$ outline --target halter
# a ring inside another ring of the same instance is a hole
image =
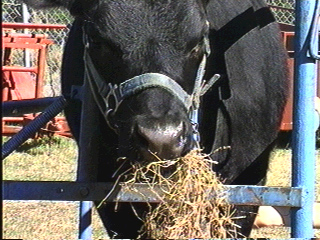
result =
[[[90,86],[95,99],[110,128],[116,130],[110,122],[110,116],[116,113],[123,100],[150,88],[160,88],[165,90],[175,97],[179,101],[183,104],[187,111],[191,122],[194,128],[194,138],[198,145],[199,144],[200,138],[197,128],[198,122],[198,111],[200,104],[200,97],[206,93],[217,81],[221,75],[215,74],[208,82],[203,79],[205,72],[206,61],[210,51],[209,40],[205,37],[205,43],[206,51],[199,66],[196,77],[193,92],[189,94],[175,81],[164,74],[156,73],[147,73],[139,75],[125,81],[119,85],[105,82],[105,81],[98,72],[93,63],[88,51],[90,46],[89,41],[84,29],[84,41],[85,49],[84,53],[85,71],[85,75],[89,81]]]

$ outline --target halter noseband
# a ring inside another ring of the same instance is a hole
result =
[[[110,114],[115,114],[123,100],[150,88],[161,88],[169,92],[181,102],[188,111],[190,120],[195,127],[195,137],[196,142],[199,142],[199,134],[197,133],[196,126],[198,123],[198,111],[200,103],[200,97],[206,93],[217,81],[220,77],[220,75],[216,74],[207,82],[203,79],[205,71],[207,57],[210,53],[209,41],[206,37],[205,42],[206,52],[203,57],[198,69],[192,94],[188,94],[176,81],[163,74],[157,73],[147,73],[133,77],[118,85],[116,84],[106,83],[95,67],[89,54],[89,41],[84,29],[84,38],[85,50],[84,54],[85,70],[85,76],[89,79],[89,83],[96,101],[108,124],[111,128],[115,130],[110,121]],[[111,104],[111,98],[113,98],[113,102]]]

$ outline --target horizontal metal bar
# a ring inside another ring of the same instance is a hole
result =
[[[24,72],[29,72],[38,73],[38,67],[29,67],[13,66],[2,66],[2,71]]]
[[[103,183],[99,182],[93,183],[71,182],[47,182],[3,181],[3,200],[39,200],[62,201],[100,201],[104,199],[113,187],[113,183]],[[301,207],[301,189],[297,188],[249,186],[226,185],[225,189],[228,193],[228,203],[236,205],[255,205],[278,206]],[[130,202],[159,202],[163,192],[160,186],[155,186],[153,191],[147,184],[135,184],[132,190],[125,189],[121,184],[112,191],[107,201]],[[214,199],[214,193],[210,196]]]
[[[56,24],[43,24],[21,23],[2,23],[2,27],[5,28],[23,29],[66,29],[67,27],[66,25]]]
[[[112,185],[105,183],[83,183],[77,182],[39,181],[35,182],[31,181],[3,181],[3,200],[41,200],[64,201],[88,201],[99,200],[103,199],[106,195],[111,189]]]
[[[301,188],[281,187],[254,186],[239,186],[241,185],[235,186],[229,185],[225,187],[227,187],[228,191],[228,198],[230,203],[237,205],[245,205],[268,206],[280,206],[297,207],[301,207],[301,192],[302,192]]]

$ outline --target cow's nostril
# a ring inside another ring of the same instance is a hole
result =
[[[147,137],[143,131],[142,132],[140,127],[137,127],[136,133],[135,138],[136,136],[136,140],[140,146],[141,147],[146,150],[148,150],[149,145],[149,141]]]
[[[137,140],[139,147],[145,150],[149,150],[161,158],[166,159],[171,159],[175,158],[180,157],[184,149],[186,142],[185,132],[185,128],[182,123],[179,125],[174,127],[174,126],[159,127],[155,129],[153,128],[149,128],[139,125],[137,127],[136,134]]]
[[[183,147],[184,147],[186,143],[186,139],[187,140],[185,136],[182,134],[178,137],[178,139],[176,147],[180,147],[178,148]]]

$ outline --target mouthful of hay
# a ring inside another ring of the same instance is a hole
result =
[[[211,168],[212,164],[216,164],[210,158],[199,150],[195,150],[184,157],[179,158],[175,160],[164,160],[158,159],[158,161],[150,163],[146,166],[140,166],[134,165],[134,170],[125,186],[131,188],[134,183],[147,183],[152,190],[157,184],[162,187],[164,194],[158,197],[162,200],[159,205],[148,213],[144,220],[143,236],[148,238],[165,239],[198,238],[217,238],[236,237],[237,225],[233,223],[233,219],[231,211],[231,207],[226,200],[226,194],[224,190],[223,185]],[[169,176],[165,177],[160,173],[169,168],[174,170]],[[214,191],[214,197],[211,196]]]

